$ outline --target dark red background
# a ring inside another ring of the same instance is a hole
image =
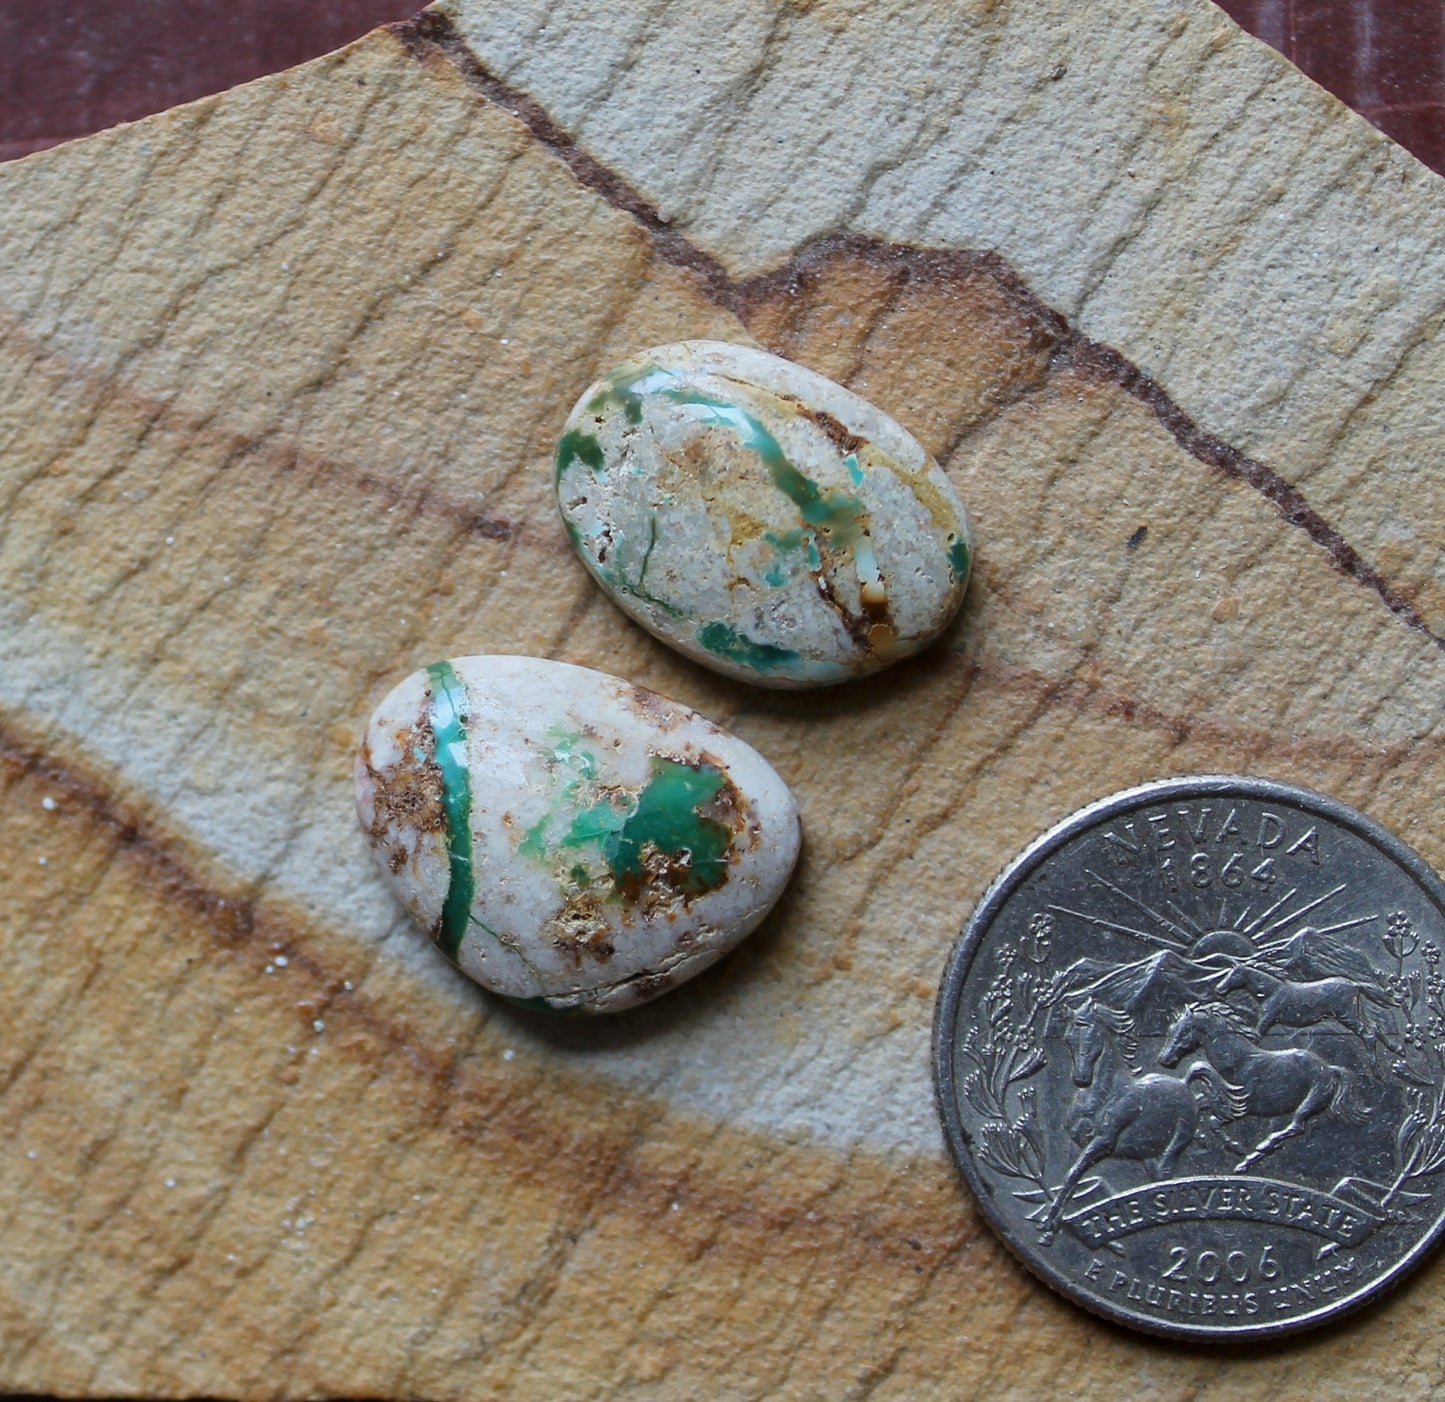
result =
[[[1445,4],[1434,0],[1218,0],[1236,21],[1283,53],[1313,79],[1331,91],[1436,170],[1445,174]]]
[[[294,65],[344,45],[379,24],[410,17],[426,0],[0,0],[0,159],[8,159],[188,101]]]
[[[0,159],[12,158],[299,63],[340,46],[385,21],[407,18],[417,6],[414,0],[59,0],[0,0]],[[1433,167],[1445,173],[1445,2],[1432,0],[1222,0],[1225,10]]]

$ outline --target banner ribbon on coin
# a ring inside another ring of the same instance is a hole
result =
[[[1186,1220],[1237,1220],[1283,1225],[1310,1232],[1346,1247],[1356,1247],[1366,1240],[1381,1221],[1355,1204],[1326,1192],[1265,1178],[1246,1176],[1199,1176],[1148,1185],[1104,1199],[1064,1219],[1062,1224],[1086,1245],[1094,1249],[1146,1229]]]

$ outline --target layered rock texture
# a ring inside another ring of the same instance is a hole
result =
[[[951,939],[994,873],[1036,832],[1092,797],[1183,771],[1248,771],[1337,793],[1442,864],[1445,445],[1440,406],[1445,214],[1438,179],[1200,0],[851,5],[654,3],[454,3],[307,67],[0,169],[0,928],[7,973],[0,985],[0,1385],[62,1395],[755,1398],[1045,1397],[1066,1380],[1079,1398],[1424,1397],[1439,1383],[1445,1263],[1435,1259],[1381,1307],[1284,1349],[1212,1354],[1126,1335],[1076,1310],[1025,1274],[983,1226],[944,1157],[927,1070],[932,998]],[[415,939],[352,815],[351,759],[369,713],[397,678],[438,658],[488,652],[547,656],[619,674],[700,709],[765,753],[798,798],[806,840],[796,877],[774,913],[739,950],[665,1001],[602,1023],[553,1022],[494,1002]],[[691,338],[758,344],[847,384],[903,423],[942,464],[971,513],[977,557],[965,607],[936,647],[880,676],[817,694],[766,693],[703,670],[652,639],[605,600],[572,553],[552,499],[551,447],[580,391],[638,349]]]

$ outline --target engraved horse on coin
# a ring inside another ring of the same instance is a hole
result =
[[[1070,1136],[1080,1148],[1042,1223],[1041,1238],[1045,1245],[1052,1240],[1066,1206],[1087,1169],[1107,1158],[1152,1162],[1158,1178],[1169,1178],[1181,1153],[1196,1137],[1200,1109],[1186,1080],[1158,1073],[1143,1073],[1130,1062],[1139,1050],[1131,1016],[1086,997],[1070,1008],[1065,1038],[1070,1054],[1073,1083],[1078,1087],[1067,1118]]]
[[[1368,1006],[1371,1002],[1384,1009],[1394,1006],[1383,993],[1365,983],[1357,983],[1342,977],[1296,981],[1252,963],[1239,961],[1224,973],[1217,986],[1221,996],[1242,988],[1262,1000],[1255,1032],[1263,1036],[1274,1028],[1307,1029],[1332,1020],[1358,1035],[1371,1048],[1380,1034]]]
[[[1204,1060],[1194,1062],[1184,1076],[1186,1084],[1202,1079],[1216,1092],[1223,1082],[1225,1097],[1212,1096],[1215,1115],[1221,1122],[1244,1117],[1274,1118],[1288,1115],[1288,1123],[1263,1137],[1251,1149],[1226,1139],[1229,1150],[1243,1155],[1233,1171],[1243,1172],[1288,1139],[1303,1132],[1308,1121],[1325,1110],[1337,1110],[1352,1122],[1361,1123],[1368,1117],[1350,1101],[1351,1076],[1346,1069],[1302,1047],[1267,1049],[1256,1045],[1253,1029],[1244,1015],[1226,1002],[1210,1001],[1188,1005],[1175,1022],[1158,1060],[1166,1067],[1175,1067],[1190,1050],[1202,1050]]]

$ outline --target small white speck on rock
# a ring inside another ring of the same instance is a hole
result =
[[[515,1056],[515,1051],[510,1048],[504,1050],[502,1054],[503,1060],[509,1062],[513,1060]]]
[[[324,1033],[325,1025],[324,1021],[320,1019],[315,1019],[312,1024],[313,1031],[318,1034]]]
[[[42,799],[42,808],[48,812],[52,812],[56,810],[58,806],[56,801],[53,797],[47,796]]]
[[[279,968],[285,968],[288,964],[288,958],[283,955],[277,955],[274,959],[275,965]]]

